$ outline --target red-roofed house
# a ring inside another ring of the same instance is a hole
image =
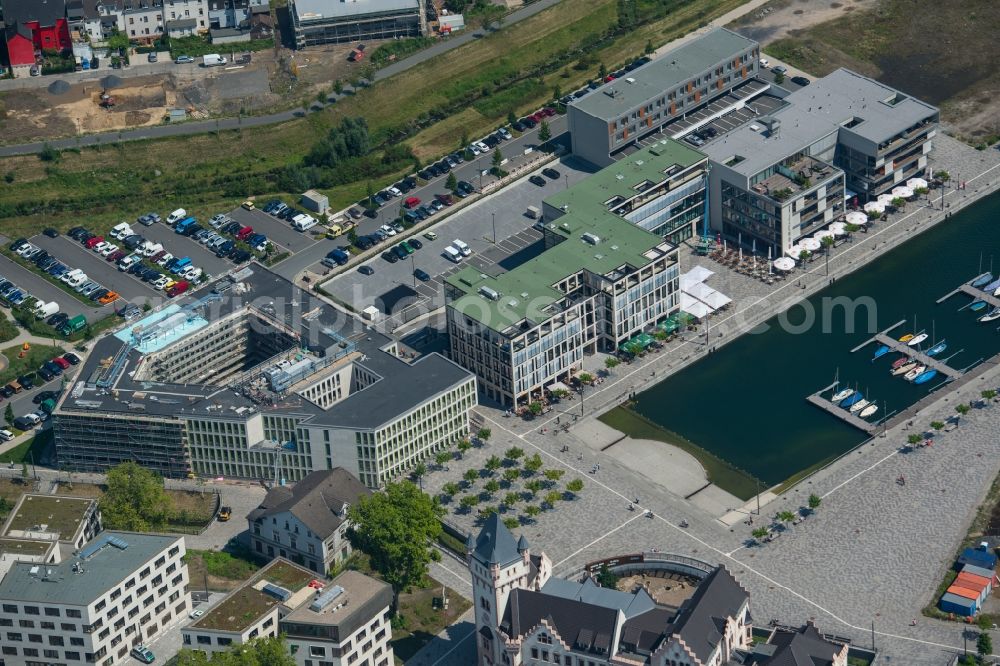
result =
[[[29,75],[30,68],[35,62],[35,50],[65,51],[72,48],[64,0],[5,0],[3,4],[5,21],[4,38],[7,64],[11,67],[16,77]]]

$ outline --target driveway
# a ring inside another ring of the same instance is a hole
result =
[[[155,242],[162,244],[165,250],[176,257],[189,257],[193,265],[197,266],[210,275],[219,275],[226,272],[232,268],[233,264],[225,259],[218,257],[203,245],[189,237],[178,234],[170,227],[162,223],[158,223],[147,227],[140,225],[133,225],[133,230],[144,237]],[[200,223],[203,227],[211,229],[206,220]]]
[[[83,313],[89,322],[94,322],[100,319],[109,311],[105,308],[87,306],[46,278],[36,274],[4,255],[0,255],[0,276],[14,283],[30,292],[34,296],[46,302],[55,301],[59,306],[60,310],[72,317]]]
[[[232,219],[246,226],[252,226],[255,232],[265,234],[270,241],[279,246],[279,252],[285,250],[295,253],[305,250],[315,244],[316,240],[309,232],[302,233],[292,228],[289,222],[278,219],[260,210],[247,210],[241,207],[237,208],[227,213]],[[261,200],[257,205],[263,205],[267,201]],[[318,225],[313,229],[318,230],[322,227]],[[319,218],[317,214],[309,213],[313,216]],[[296,207],[301,211],[301,207]]]
[[[66,236],[51,238],[39,234],[31,238],[30,242],[42,248],[51,255],[55,256],[64,264],[84,271],[89,279],[97,282],[106,288],[115,290],[124,299],[137,303],[141,303],[158,295],[156,291],[132,276],[118,271],[115,263],[106,261],[104,257]],[[106,315],[112,311],[111,304],[105,306],[103,311]],[[110,241],[120,245],[119,241],[106,237]]]

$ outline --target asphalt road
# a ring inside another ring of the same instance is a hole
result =
[[[333,240],[321,240],[274,266],[272,270],[289,280],[294,280],[297,275],[307,269],[318,266],[320,261],[332,250],[347,244],[347,237],[341,237]],[[510,161],[503,167],[509,171],[530,159],[532,154],[525,156],[524,151],[529,148],[533,150],[538,144],[539,125],[512,140],[501,143],[499,147],[502,153]],[[358,235],[369,234],[382,225],[398,216],[402,197],[390,201],[380,208],[375,219],[362,217],[357,228]],[[452,171],[458,180],[465,180],[477,188],[481,186],[481,171],[491,167],[492,153],[486,153],[474,161],[461,164]],[[407,193],[406,197],[415,196],[426,202],[432,200],[435,194],[446,192],[445,183],[448,177],[444,175],[433,179]],[[553,143],[568,142],[566,117],[557,115],[549,119],[550,130],[554,138]]]
[[[300,252],[309,248],[316,242],[309,232],[302,233],[292,228],[289,222],[278,219],[260,210],[247,210],[239,206],[233,210],[226,213],[233,220],[252,227],[256,232],[265,234],[269,241],[278,246],[278,251]],[[267,200],[262,200],[257,203],[262,206]],[[305,212],[301,206],[297,206],[298,210]],[[318,225],[313,229],[318,231],[321,227]]]
[[[90,308],[48,280],[32,272],[4,255],[0,255],[0,276],[12,282],[36,297],[46,302],[56,301],[61,311],[72,317],[83,313],[89,322],[93,322],[103,317],[107,312],[103,307],[95,306]]]
[[[0,157],[38,153],[47,145],[59,149],[72,148],[121,142],[191,135],[233,129],[258,127],[287,121],[308,114],[307,110],[300,107],[268,115],[195,121],[172,125],[162,125],[115,132],[85,135],[49,141],[34,142],[0,147]],[[374,77],[377,82],[417,65],[445,52],[482,37],[482,32],[466,31],[378,71]],[[88,74],[87,78],[97,79],[110,73],[124,78],[158,73],[170,71],[177,66],[170,62],[159,62],[154,64],[136,65],[130,70],[98,70]],[[560,0],[539,0],[512,13],[504,19],[504,25],[511,25],[556,4]],[[34,77],[45,80],[46,86],[59,77]],[[331,96],[332,100],[352,93],[349,85],[341,96]],[[324,107],[316,101],[310,107],[311,111]]]

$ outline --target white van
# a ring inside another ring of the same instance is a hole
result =
[[[141,247],[139,251],[145,257],[150,257],[163,250],[163,246],[159,243],[155,243],[151,241],[146,241]]]
[[[447,258],[456,263],[460,263],[462,259],[462,255],[460,251],[449,245],[444,248],[444,253]]]
[[[74,288],[79,286],[89,279],[85,273],[81,273],[67,281],[68,286]]]
[[[130,268],[137,263],[141,261],[141,259],[136,253],[122,259],[118,263],[118,270],[124,272]]]
[[[114,226],[111,230],[110,235],[114,238],[120,240],[132,234],[131,226],[125,221]]]
[[[57,302],[53,301],[54,302],[45,303],[39,302],[34,311],[35,316],[42,319],[46,318],[59,312],[59,306]]]
[[[179,208],[168,215],[166,222],[169,225],[174,225],[179,221],[187,217],[187,213],[185,209]]]
[[[456,249],[460,251],[463,256],[471,256],[471,248],[465,243],[459,239],[455,239],[452,244]]]
[[[72,280],[84,272],[80,269],[73,269],[61,277],[61,281],[68,284]]]
[[[305,231],[315,226],[317,223],[316,219],[311,216],[304,213],[295,216],[292,220],[292,227],[299,231]]]
[[[226,58],[218,54],[207,54],[203,56],[203,67],[219,66],[226,65],[228,61]]]

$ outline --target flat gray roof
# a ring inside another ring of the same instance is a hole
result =
[[[651,99],[662,95],[699,73],[748,49],[757,46],[757,42],[724,28],[717,28],[703,36],[668,52],[659,58],[630,72],[623,78],[606,83],[581,99],[570,103],[569,107],[574,107],[592,116],[609,121]],[[616,96],[609,95],[613,90]],[[630,84],[627,79],[634,79]]]
[[[400,11],[410,9],[419,11],[419,0],[353,0],[349,1],[339,0],[294,0],[294,10],[299,21],[315,21],[327,18],[341,18],[376,13]]]
[[[102,532],[79,552],[84,553],[89,546],[103,542],[108,537],[115,537],[127,543],[128,547],[123,549],[112,545],[106,545],[89,558],[82,561],[78,555],[56,564],[15,563],[0,583],[0,599],[11,601],[44,602],[83,606],[87,605],[124,581],[156,555],[174,543],[182,540],[182,536],[142,534],[127,532]],[[72,570],[74,563],[82,564],[83,571],[79,573]]]
[[[786,100],[794,106],[805,109],[816,119],[827,118],[831,123],[840,124],[856,117],[864,121],[846,130],[856,135],[874,142],[879,143],[918,123],[938,113],[937,108],[880,82],[846,69],[841,68],[807,86],[799,89],[789,95]]]

